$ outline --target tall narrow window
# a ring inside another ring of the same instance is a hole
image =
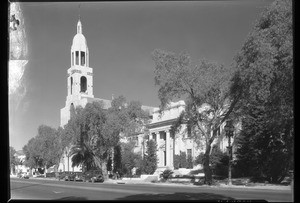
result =
[[[73,81],[73,78],[71,77],[70,79],[71,85],[70,90],[72,96]]]
[[[85,52],[82,52],[81,50],[81,65],[84,66],[85,64]]]
[[[72,52],[72,67],[74,64],[74,52]]]
[[[79,65],[79,51],[74,52],[77,54],[75,54],[76,60],[76,65]]]
[[[82,76],[80,79],[80,85],[81,89],[80,92],[84,92],[85,93],[87,89],[87,80],[85,76]]]

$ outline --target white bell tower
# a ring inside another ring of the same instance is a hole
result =
[[[93,91],[93,69],[89,65],[89,52],[85,36],[82,33],[82,24],[79,18],[77,25],[77,32],[73,39],[71,50],[71,67],[67,70],[68,75],[67,80],[67,95],[65,107],[61,109],[61,128],[67,123],[70,118],[70,109],[72,105],[76,108],[79,105],[83,107],[88,103],[88,98],[94,98]]]

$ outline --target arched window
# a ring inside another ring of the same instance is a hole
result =
[[[85,76],[82,76],[80,79],[80,85],[81,89],[80,87],[80,92],[86,92],[87,88],[87,80]]]
[[[73,78],[71,76],[70,80],[71,84],[70,91],[72,95],[73,82]]]

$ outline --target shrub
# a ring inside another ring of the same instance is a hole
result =
[[[192,156],[188,156],[187,159],[187,167],[188,169],[192,169],[193,167],[193,160]]]
[[[174,162],[173,160],[174,164],[173,162],[174,168],[174,169],[178,169],[180,165],[180,156],[175,154],[174,157]]]
[[[46,177],[55,177],[55,172],[49,172],[51,173],[46,173]]]
[[[165,169],[161,175],[165,181],[166,180],[169,179],[174,172],[172,170],[166,169],[166,171]]]
[[[188,160],[186,156],[186,153],[184,152],[180,152],[180,155],[175,155],[174,158],[174,168],[176,169],[181,168],[185,168],[189,167],[188,163],[189,162],[187,161],[192,162],[192,160]],[[193,164],[194,163],[190,163],[191,169]]]

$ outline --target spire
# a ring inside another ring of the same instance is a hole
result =
[[[80,19],[80,5],[81,5],[80,3],[78,7],[79,19],[77,25],[77,33],[83,34],[82,33],[82,25]]]
[[[78,7],[79,19],[80,22],[80,10],[81,2]]]
[[[82,25],[80,20],[78,20],[77,27],[77,32],[78,34],[82,34]]]

